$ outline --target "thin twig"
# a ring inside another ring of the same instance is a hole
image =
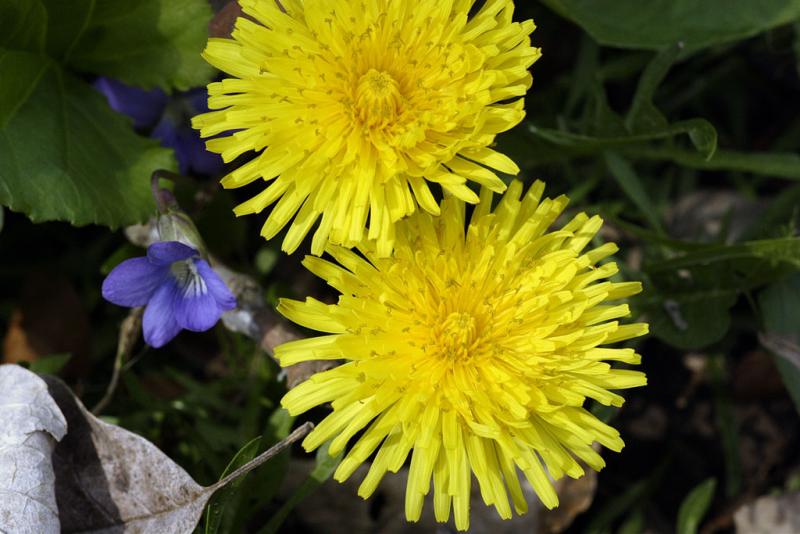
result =
[[[234,471],[216,483],[208,487],[206,490],[212,493],[243,475],[255,469],[275,456],[306,435],[313,429],[314,425],[310,422],[306,422],[295,430],[285,438],[269,449],[254,459]]]
[[[113,371],[111,379],[104,395],[91,411],[95,415],[101,413],[111,401],[118,385],[121,374],[123,371],[125,362],[139,338],[143,314],[143,308],[134,308],[124,320],[121,325]]]

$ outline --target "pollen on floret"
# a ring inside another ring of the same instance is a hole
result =
[[[625,398],[615,391],[647,384],[643,372],[622,367],[639,363],[641,356],[632,348],[613,345],[648,333],[647,324],[621,322],[631,311],[622,300],[641,291],[640,282],[608,280],[618,272],[614,262],[601,263],[618,249],[609,243],[586,250],[602,225],[600,218],[579,213],[560,229],[548,231],[567,205],[567,197],[543,198],[544,185],[537,181],[523,194],[523,185],[515,180],[493,208],[491,190],[482,187],[481,200],[468,218],[465,202],[452,196],[444,200],[439,218],[420,211],[397,224],[395,249],[391,257],[380,257],[375,242],[363,241],[356,251],[333,245],[326,247],[330,258],[307,257],[303,264],[342,294],[336,304],[282,300],[278,308],[288,319],[327,335],[290,342],[275,349],[282,366],[309,360],[344,360],[344,364],[313,376],[287,393],[281,404],[295,415],[329,402],[333,410],[303,442],[310,451],[329,441],[331,454],[347,451],[333,478],[346,481],[364,462],[370,465],[357,493],[368,499],[386,473],[409,467],[405,509],[410,522],[419,519],[426,497],[432,493],[434,515],[441,522],[453,515],[457,528],[468,529],[470,495],[475,480],[485,503],[505,519],[528,510],[518,477],[524,476],[548,509],[559,504],[551,479],[583,476],[585,466],[599,471],[606,463],[593,444],[618,452],[625,445],[618,431],[594,417],[584,406],[589,398],[604,405],[621,406]]]
[[[376,254],[387,257],[395,244],[396,222],[420,209],[438,216],[437,188],[470,204],[480,200],[467,184],[471,181],[500,193],[506,186],[497,173],[516,174],[519,169],[510,159],[491,148],[496,135],[513,127],[524,118],[523,97],[532,82],[528,68],[540,57],[540,49],[531,46],[532,21],[514,22],[514,3],[510,0],[485,1],[469,16],[473,1],[418,2],[410,0],[318,0],[313,2],[260,0],[239,0],[245,16],[238,19],[230,39],[210,39],[203,55],[209,62],[232,77],[208,85],[210,112],[194,117],[193,124],[207,140],[207,148],[231,163],[245,153],[255,156],[222,178],[224,188],[244,187],[263,180],[263,190],[235,209],[236,215],[257,214],[273,205],[260,233],[269,240],[289,225],[282,246],[286,252],[295,251],[309,233],[313,233],[310,252],[320,256],[328,243],[351,247],[365,239],[376,241]]]

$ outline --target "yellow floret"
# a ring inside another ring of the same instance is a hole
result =
[[[506,187],[496,172],[516,174],[519,170],[511,160],[490,148],[497,134],[516,126],[524,116],[522,97],[532,83],[528,70],[541,53],[529,44],[533,21],[512,22],[514,7],[512,0],[488,0],[469,18],[473,0],[322,0],[278,3],[273,0],[239,0],[248,18],[238,18],[231,39],[210,39],[203,55],[211,64],[234,77],[208,85],[210,112],[194,118],[193,125],[205,137],[224,135],[208,140],[206,146],[229,162],[246,153],[257,153],[254,158],[238,167],[221,181],[226,188],[243,187],[260,179],[271,184],[235,210],[236,215],[253,214],[275,204],[263,227],[262,235],[269,240],[289,225],[282,249],[292,253],[316,224],[311,252],[319,256],[328,242],[350,247],[367,237],[376,241],[376,253],[386,257],[394,247],[396,222],[420,208],[436,216],[440,209],[429,187],[434,184],[463,201],[476,204],[478,197],[466,184],[470,180],[500,193]]]
[[[334,475],[342,482],[377,451],[358,493],[365,498],[372,494],[387,471],[396,472],[411,454],[405,513],[410,521],[418,520],[433,481],[435,518],[447,521],[452,508],[458,529],[468,528],[471,481],[475,476],[483,499],[504,518],[527,510],[516,472],[525,475],[546,507],[556,507],[558,500],[549,477],[582,477],[581,460],[593,469],[602,469],[604,460],[591,446],[595,442],[617,452],[624,446],[619,433],[583,408],[587,399],[618,407],[625,399],[612,391],[645,385],[643,372],[614,367],[608,362],[639,363],[641,357],[631,349],[605,346],[648,333],[646,323],[619,324],[630,312],[627,304],[611,302],[640,292],[641,283],[607,281],[618,272],[614,263],[596,264],[618,250],[612,243],[583,252],[602,225],[600,218],[579,214],[558,231],[547,231],[566,206],[567,198],[542,199],[543,183],[534,183],[523,197],[521,183],[514,181],[493,210],[491,191],[485,187],[467,225],[465,202],[452,196],[444,201],[440,218],[421,211],[398,223],[394,255],[381,258],[374,243],[363,243],[358,252],[332,245],[326,249],[334,261],[308,256],[303,264],[341,293],[337,305],[327,305],[315,300],[282,300],[278,308],[289,320],[330,335],[290,342],[275,349],[282,366],[315,359],[346,360],[343,365],[316,375],[290,391],[281,402],[293,415],[331,402],[334,411],[304,440],[309,451],[330,440],[332,455],[347,448],[351,439],[361,432]]]

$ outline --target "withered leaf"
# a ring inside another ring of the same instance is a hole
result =
[[[17,365],[0,365],[0,532],[11,532],[24,534],[59,533],[59,523],[54,488],[54,475],[51,456],[56,443],[66,434],[67,424],[60,410],[49,394],[45,382],[35,374]]]
[[[93,416],[61,381],[52,377],[46,377],[49,390],[66,417],[69,431],[56,448],[53,457],[56,479],[56,496],[62,532],[103,533],[123,533],[156,532],[165,534],[192,532],[198,523],[204,508],[213,493],[231,481],[257,467],[307,433],[311,427],[310,423],[301,427],[283,441],[212,486],[204,487],[197,484],[190,476],[149,441],[120,427],[106,423]]]

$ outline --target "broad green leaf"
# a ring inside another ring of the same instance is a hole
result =
[[[207,507],[205,518],[205,534],[215,534],[219,531],[225,512],[229,507],[231,502],[237,495],[240,486],[246,478],[242,477],[233,481],[227,486],[217,492],[212,498]],[[257,437],[250,441],[240,449],[228,465],[220,477],[220,481],[237,469],[253,459],[258,454],[261,443],[261,437]]]
[[[260,530],[258,534],[275,534],[293,509],[320,486],[331,477],[341,461],[342,455],[332,456],[328,455],[328,445],[327,443],[318,449],[316,457],[316,465],[309,476],[286,502],[273,516],[264,528]]]
[[[800,411],[800,348],[800,290],[800,274],[796,273],[785,279],[774,283],[760,292],[758,300],[766,335],[761,336],[761,340],[772,353],[777,367],[798,411]]]
[[[166,90],[173,88],[184,90],[206,84],[213,76],[214,70],[200,55],[207,41],[208,24],[213,14],[207,0],[138,0],[134,2],[120,2],[116,0],[96,0],[90,19],[70,55],[69,64],[72,69],[113,77],[131,85],[148,88],[156,86]]]
[[[112,112],[105,102],[83,78],[86,73],[110,76],[137,86],[186,89],[209,81],[214,70],[200,57],[212,13],[207,0],[146,0],[125,3],[114,0],[0,0],[0,19],[10,25],[0,38],[0,135],[0,203],[28,215],[34,221],[65,220],[77,225],[93,223],[114,227],[144,220],[155,208],[148,190],[148,176],[159,168],[173,169],[175,165],[170,152],[133,133],[129,121]]]
[[[651,0],[644,2],[637,0],[543,0],[550,8],[579,25],[601,44],[626,48],[657,50],[665,46],[683,42],[687,50],[694,50],[713,45],[750,37],[771,28],[791,22],[800,16],[800,0],[763,0],[756,2],[752,0]]]
[[[0,47],[5,47],[13,44],[14,48],[39,52],[44,49],[45,39],[45,32],[47,21],[47,13],[39,0],[1,0],[0,5],[0,19],[3,23],[3,30],[0,34]],[[2,83],[8,83],[5,78]]]
[[[134,134],[127,120],[110,109],[102,96],[85,83],[54,65],[43,75],[30,96],[0,132],[0,202],[15,211],[25,212],[34,222],[53,220],[66,220],[76,225],[93,223],[116,227],[146,219],[155,210],[149,187],[149,177],[154,169],[175,167],[170,151],[158,147],[157,143]]]
[[[27,101],[38,86],[39,82],[49,69],[58,68],[57,64],[42,54],[34,52],[12,50],[0,48],[0,97],[0,129],[4,126],[18,111]]]
[[[651,227],[661,233],[662,227],[658,212],[651,200],[641,181],[628,161],[613,152],[605,152],[604,157],[605,161],[611,175],[639,210],[643,217],[647,220]]]
[[[682,503],[679,510],[676,530],[677,534],[696,534],[699,525],[702,519],[707,512],[712,500],[716,486],[716,478],[709,478],[694,488],[687,496]]]
[[[56,61],[61,62],[68,58],[85,30],[90,26],[92,14],[98,0],[39,0],[44,7],[47,15],[46,26],[47,30],[46,37],[46,53]]]

